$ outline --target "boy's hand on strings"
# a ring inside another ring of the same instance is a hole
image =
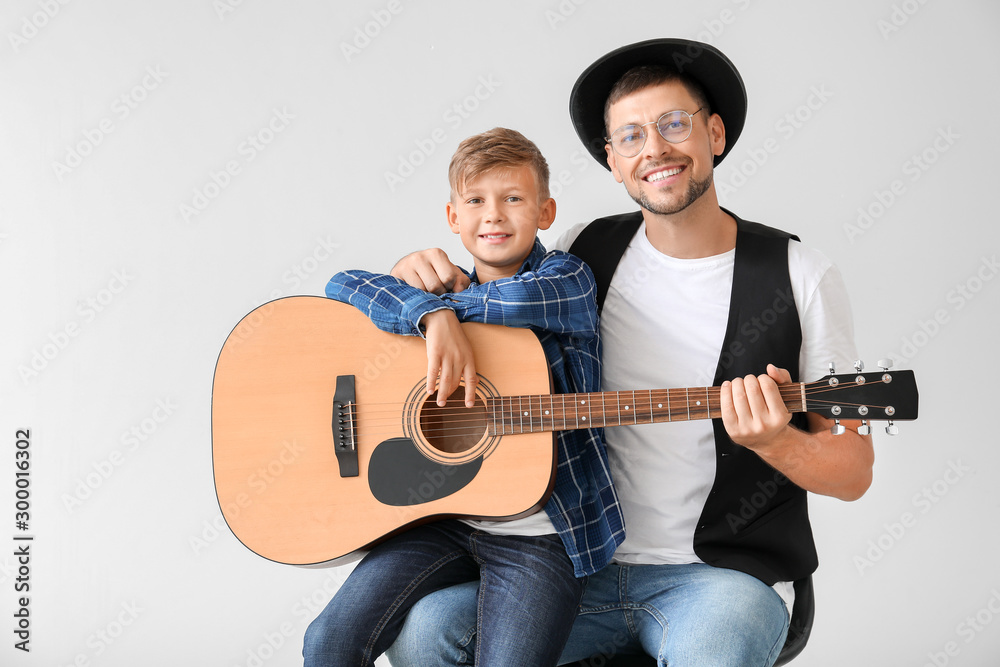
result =
[[[448,307],[423,316],[422,323],[425,328],[428,360],[427,383],[428,395],[437,390],[437,405],[444,407],[448,398],[458,387],[463,377],[465,381],[465,407],[474,407],[478,380],[472,346],[462,329],[455,312]]]

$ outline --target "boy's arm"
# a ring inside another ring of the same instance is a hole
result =
[[[422,318],[431,312],[450,308],[449,304],[443,302],[439,297],[408,285],[404,282],[389,275],[357,270],[341,272],[333,276],[326,286],[326,294],[328,298],[353,305],[361,311],[381,330],[402,335],[423,335],[420,327]]]
[[[442,299],[450,304],[461,321],[472,321],[549,331],[560,334],[591,338],[597,334],[598,321],[595,300],[596,289],[592,272],[580,259],[567,253],[554,252],[547,254],[536,270],[524,272],[509,278],[500,279],[480,285],[474,283],[460,292],[443,295]]]
[[[466,378],[466,403],[471,407],[474,400],[478,376],[475,371],[474,356],[471,345],[462,331],[454,311],[438,297],[410,286],[400,280],[388,275],[355,270],[338,273],[327,283],[326,294],[329,298],[353,305],[367,315],[378,328],[389,333],[423,336],[426,329],[428,368],[427,394],[439,390],[438,404],[444,406],[446,400],[459,384],[462,377]]]

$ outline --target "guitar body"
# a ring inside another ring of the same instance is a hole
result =
[[[472,323],[462,325],[475,350],[480,382],[476,409],[462,406],[463,385],[446,408],[440,408],[426,396],[426,345],[421,338],[382,333],[356,308],[321,297],[288,297],[267,303],[248,314],[228,337],[217,362],[213,391],[212,422],[214,479],[219,502],[228,526],[247,548],[272,561],[303,566],[332,564],[416,523],[452,516],[505,519],[526,515],[542,507],[551,490],[556,459],[552,432],[491,435],[485,400],[498,395],[550,394],[548,365],[536,336],[528,330]]]

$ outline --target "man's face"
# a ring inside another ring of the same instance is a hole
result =
[[[703,111],[694,116],[691,135],[681,143],[669,143],[658,132],[655,125],[645,125],[646,140],[639,154],[628,159],[617,154],[610,145],[606,146],[608,163],[617,181],[624,184],[630,196],[643,208],[655,214],[668,215],[682,211],[700,198],[712,185],[714,157],[722,153],[725,146],[725,134],[721,118],[717,115],[706,118]],[[681,110],[694,114],[700,106],[681,82],[667,82],[640,90],[614,103],[609,110],[609,133],[626,124],[640,125],[654,121],[668,111]]]

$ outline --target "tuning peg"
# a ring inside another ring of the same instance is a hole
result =
[[[831,361],[828,366],[829,372],[832,375],[836,373],[835,367],[835,363]]]
[[[862,420],[862,425],[856,430],[861,435],[869,435],[871,432],[871,427],[866,420]]]
[[[887,434],[891,436],[898,435],[899,431],[898,427],[894,425],[893,421],[889,421],[885,429]]]
[[[842,435],[847,429],[841,424],[839,419],[835,419],[835,424],[831,428],[831,433],[834,435]]]
[[[856,372],[860,373],[862,372],[864,368],[864,364],[862,360],[856,360],[854,363],[854,367],[856,371]]]
[[[884,371],[888,371],[893,365],[893,360],[889,359],[880,359],[878,363],[879,368]]]

